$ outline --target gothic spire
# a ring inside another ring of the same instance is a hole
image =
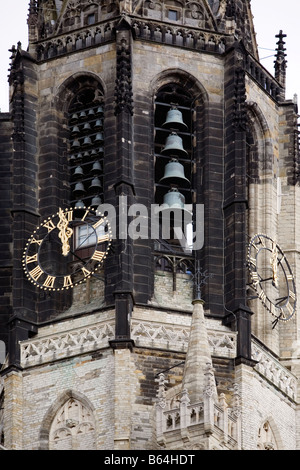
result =
[[[203,304],[203,300],[196,300],[193,302],[194,306],[190,334],[183,378],[182,386],[182,390],[187,390],[189,394],[190,403],[197,403],[203,400],[203,394],[207,384],[206,376],[207,374],[207,367],[212,367],[212,361],[211,357],[207,331],[205,323]],[[217,394],[215,385],[213,386],[213,394],[216,398]]]

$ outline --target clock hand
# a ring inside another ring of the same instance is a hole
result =
[[[268,278],[262,279],[261,278],[259,282],[266,282],[270,280],[273,280],[273,276]]]
[[[272,255],[270,259],[271,266],[273,274],[273,279],[272,277],[273,283],[273,284],[277,289],[278,285],[278,253],[275,242],[273,242]]]
[[[62,209],[60,207],[58,214],[60,220],[59,221],[57,225],[58,230],[59,228],[59,233],[58,235],[62,242],[62,252],[63,256],[67,256],[70,251],[70,245],[69,240],[73,234],[73,230],[72,229],[69,225],[68,221]]]
[[[286,296],[276,299],[276,306],[277,306],[281,303],[289,298],[289,296]]]

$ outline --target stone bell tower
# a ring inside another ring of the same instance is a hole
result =
[[[284,32],[279,32],[273,77],[259,62],[250,0],[127,0],[30,0],[28,20],[29,47],[26,52],[19,43],[11,48],[10,112],[0,115],[1,163],[0,176],[4,190],[0,271],[1,287],[0,339],[7,353],[1,369],[0,396],[0,445],[8,449],[187,450],[264,448],[268,443],[275,448],[297,448],[297,379],[298,330],[297,326],[298,224],[299,153],[296,104],[285,99],[286,62]]]

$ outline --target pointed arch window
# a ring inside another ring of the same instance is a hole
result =
[[[258,450],[278,450],[278,447],[276,441],[275,435],[269,422],[267,420],[260,428],[258,434],[258,442],[257,446]]]
[[[92,411],[80,401],[74,398],[70,398],[58,411],[52,423],[49,438],[49,450],[96,450],[95,420]]]

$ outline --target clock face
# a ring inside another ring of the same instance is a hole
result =
[[[296,307],[296,291],[294,277],[288,262],[284,253],[275,241],[263,234],[257,234],[251,239],[248,249],[248,266],[252,282],[252,287],[256,290],[258,297],[268,311],[269,310],[276,318],[275,325],[278,320],[286,322],[292,318],[295,313]]]
[[[45,290],[58,291],[71,288],[91,277],[101,267],[110,247],[112,238],[112,231],[108,219],[92,208],[79,207],[79,208],[59,209],[58,213],[43,221],[36,229],[28,241],[23,254],[23,266],[28,279],[35,285]]]

